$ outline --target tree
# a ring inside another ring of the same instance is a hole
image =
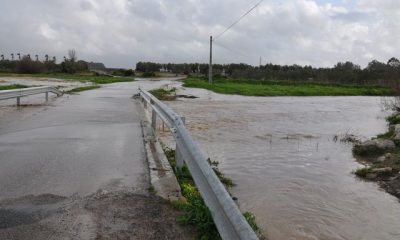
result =
[[[393,67],[398,67],[400,66],[400,62],[397,58],[393,57],[389,59],[387,63],[388,66]]]
[[[74,61],[75,63],[77,59],[77,55],[75,49],[72,49],[68,50],[68,56],[70,61],[74,63]]]

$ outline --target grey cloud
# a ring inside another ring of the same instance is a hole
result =
[[[8,55],[12,52],[48,54],[55,55],[60,59],[71,48],[76,49],[80,58],[96,61],[101,61],[110,66],[132,67],[139,60],[163,62],[207,62],[209,34],[217,35],[257,1],[223,0],[212,0],[208,1],[194,0],[74,0],[67,1],[55,0],[30,1],[26,0],[2,0],[0,20],[0,44],[2,53]],[[400,52],[399,33],[400,21],[399,16],[400,6],[398,0],[356,0],[355,4],[346,4],[324,3],[308,0],[297,0],[283,1],[265,0],[262,5],[232,29],[216,41],[214,59],[220,63],[235,62],[258,63],[259,56],[263,56],[264,61],[283,64],[311,64],[317,66],[328,66],[340,61],[349,60],[364,66],[373,59],[384,61]]]

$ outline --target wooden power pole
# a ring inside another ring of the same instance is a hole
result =
[[[212,84],[212,80],[213,82],[212,77],[212,43],[213,39],[211,35],[210,38],[210,52],[209,67],[209,84]]]

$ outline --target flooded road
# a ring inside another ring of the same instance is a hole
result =
[[[138,87],[151,88],[160,85],[159,81],[129,82],[103,85],[102,88],[71,95],[66,94],[59,98],[53,98],[46,104],[43,94],[29,96],[21,99],[23,103],[33,104],[18,108],[15,104],[15,99],[0,101],[0,198],[20,197],[25,195],[49,193],[63,196],[92,194],[101,188],[128,188],[147,189],[148,185],[147,167],[144,154],[142,135],[140,124],[141,106],[131,97],[138,92]]]
[[[161,83],[155,81],[131,82],[103,85],[102,88],[71,95],[66,94],[59,98],[52,98],[46,103],[42,94],[22,99],[24,106],[15,107],[15,99],[0,102],[0,239],[36,240],[55,239],[176,239],[178,236],[189,240],[193,234],[192,228],[184,227],[175,222],[179,212],[166,202],[156,196],[148,194],[149,180],[148,166],[145,154],[141,126],[142,107],[132,97],[138,90],[139,85],[145,88],[153,88]]]
[[[266,236],[272,240],[303,239],[389,240],[400,239],[400,204],[396,198],[382,191],[377,184],[356,179],[352,171],[362,166],[354,160],[351,151],[351,145],[333,141],[334,135],[354,134],[366,139],[386,130],[385,113],[381,111],[380,98],[370,97],[248,97],[221,95],[198,89],[187,89],[178,93],[200,96],[200,99],[165,102],[179,114],[186,117],[187,127],[206,155],[221,163],[221,169],[238,184],[233,189],[233,195],[238,196],[241,209],[254,213]]]

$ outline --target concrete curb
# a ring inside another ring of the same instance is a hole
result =
[[[149,166],[150,178],[151,185],[153,186],[156,195],[170,201],[176,201],[184,198],[181,196],[181,189],[172,168],[169,163],[159,142],[154,132],[151,127],[151,125],[147,118],[147,113],[144,109],[141,120],[141,125],[143,133],[144,142],[146,153],[147,158]]]

